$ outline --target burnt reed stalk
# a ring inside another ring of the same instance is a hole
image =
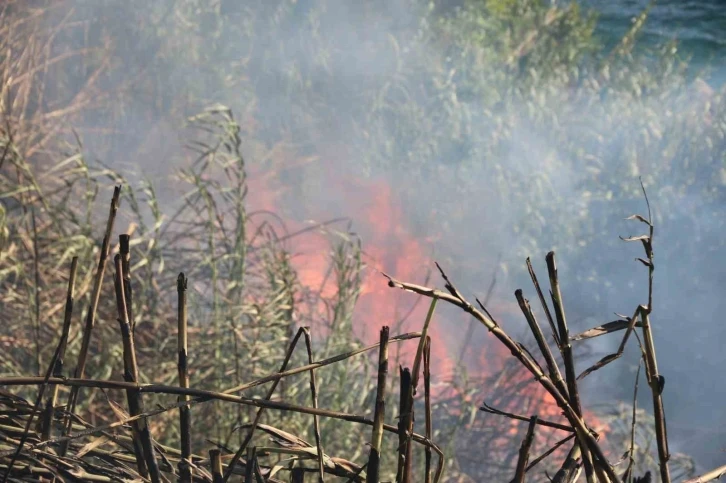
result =
[[[591,434],[584,420],[576,414],[569,402],[568,398],[559,391],[556,386],[533,359],[527,354],[521,345],[514,340],[495,322],[487,315],[468,302],[439,267],[441,274],[445,281],[445,286],[448,293],[428,287],[396,280],[386,275],[389,280],[389,286],[411,292],[431,298],[438,298],[461,309],[472,316],[485,326],[536,379],[539,383],[554,399],[573,428],[581,432],[588,449],[594,453],[599,461],[604,462],[603,469],[612,483],[620,482],[619,478],[612,467],[608,464],[601,447],[593,434]]]
[[[121,328],[122,338],[124,345],[124,380],[133,382],[136,379],[129,375],[130,369],[126,346],[124,319],[128,320],[128,304],[125,300],[121,303],[121,299],[125,296],[125,281],[122,277],[123,263],[121,255],[116,255],[114,261],[117,266],[114,280],[117,302],[117,308],[119,312],[118,321]],[[144,453],[144,449],[140,432],[140,426],[138,421],[131,423],[132,433],[132,444],[139,474],[148,474],[148,468]],[[132,391],[130,389],[127,393],[127,398],[131,416],[133,416],[141,413],[142,411]],[[129,325],[129,337],[133,337],[133,331]],[[133,363],[134,367],[136,363],[134,359]],[[120,314],[123,309],[124,315]],[[133,356],[135,360],[135,352]]]
[[[551,290],[551,294],[557,325],[559,330],[560,350],[565,367],[565,375],[567,383],[567,392],[562,394],[569,395],[569,402],[576,416],[582,420],[582,413],[573,354],[560,287],[554,251],[550,251],[546,256],[546,260]],[[582,433],[590,428],[582,429],[576,428],[581,449],[582,462],[585,470],[587,482],[594,483],[595,479],[592,456],[586,442],[586,436]],[[610,466],[607,461],[600,459],[597,466]]]
[[[121,234],[119,237],[119,253],[121,258],[123,274],[124,293],[127,303],[128,318],[131,325],[132,333],[135,329],[135,319],[133,315],[133,290],[131,280],[130,255],[130,235],[126,234]]]
[[[291,470],[291,483],[304,483],[305,473],[304,468],[298,467],[296,467]]]
[[[87,314],[82,336],[81,347],[73,377],[81,379],[85,376],[85,371],[92,332],[95,322],[100,296],[110,248],[110,241],[120,201],[121,186],[115,186],[111,202],[104,236],[99,256],[99,260],[94,280],[90,303]],[[81,386],[71,388],[67,405],[68,413],[63,435],[70,435],[73,418]],[[63,443],[59,451],[60,456],[65,456],[68,449],[68,443]],[[147,478],[148,474],[144,473],[140,475]]]
[[[265,409],[264,407],[260,407],[256,412],[254,420],[250,426],[246,436],[242,442],[238,450],[233,457],[228,466],[224,479],[225,482],[229,479],[235,466],[238,462],[252,439],[255,431],[261,419]],[[296,346],[300,338],[304,332],[304,328],[300,328],[292,340],[286,352],[285,357],[278,373],[284,373]],[[274,379],[265,397],[266,401],[271,399],[281,379]]]
[[[557,364],[536,318],[532,310],[528,300],[524,298],[521,288],[515,291],[515,297],[529,325],[539,349],[543,356],[551,378],[553,382],[563,394],[568,394],[568,390],[563,379]]]
[[[412,446],[411,435],[413,434],[414,418],[414,397],[417,391],[423,357],[424,349],[427,340],[429,340],[428,331],[434,315],[438,301],[435,296],[431,301],[427,315],[425,319],[415,355],[411,378],[407,388],[408,394],[402,397],[402,401],[405,401],[408,406],[405,430],[406,442],[405,440],[406,457],[402,477],[404,482],[409,482],[412,477]]]
[[[658,371],[657,362],[650,318],[653,308],[654,253],[653,249],[654,227],[650,205],[646,191],[641,181],[641,186],[647,206],[648,214],[647,224],[649,228],[649,233],[647,238],[641,240],[646,254],[647,260],[639,259],[648,269],[648,301],[647,306],[640,306],[643,334],[644,338],[643,342],[646,358],[646,370],[649,385],[651,389],[655,421],[656,437],[660,467],[661,479],[663,483],[670,483],[671,479],[668,464],[670,457],[666,426],[665,412],[662,394],[664,378]],[[635,215],[630,217],[644,222],[643,218]]]
[[[210,466],[212,477],[213,483],[222,483],[224,480],[222,469],[221,453],[219,449],[215,448],[209,450]]]
[[[133,334],[128,316],[128,302],[125,297],[123,270],[121,256],[117,255],[114,260],[116,271],[115,282],[118,314],[118,318],[123,344],[124,374],[124,380],[131,383],[138,384],[138,369]],[[151,435],[146,418],[142,417],[132,424],[135,429],[134,434],[135,448],[138,440],[142,449],[143,459],[137,457],[137,465],[141,470],[145,465],[152,483],[157,483],[161,482],[160,472],[156,458]],[[130,415],[135,416],[145,413],[140,390],[136,388],[131,388],[126,391]]]
[[[254,446],[247,448],[245,467],[245,483],[252,483],[254,476],[255,470],[254,465],[254,461],[256,458],[257,450],[258,449]]]
[[[383,433],[383,426],[385,418],[385,394],[387,382],[388,368],[388,352],[389,330],[389,326],[384,326],[380,332],[380,341],[377,376],[377,385],[374,418],[366,478],[366,483],[378,483],[380,478],[380,470],[381,448]]]
[[[519,451],[515,475],[514,483],[524,483],[526,470],[529,457],[529,453],[534,439],[534,432],[537,422],[538,417],[535,415],[530,418],[527,432]]]
[[[427,336],[423,354],[423,369],[424,381],[425,403],[425,436],[427,440],[431,441],[433,436],[433,428],[431,403],[430,384],[431,380],[430,367],[431,338]],[[431,483],[431,468],[432,452],[430,446],[425,446],[425,483]]]
[[[41,406],[42,399],[53,373],[57,368],[57,362],[64,347],[67,342],[67,334],[65,338],[62,334],[45,375],[42,380],[35,403],[32,407],[30,414],[25,422],[25,426],[20,440],[15,449],[11,451],[12,457],[7,467],[2,479],[2,483],[6,483],[11,473],[16,462],[20,456],[24,446],[29,436],[32,423]],[[72,263],[70,279],[70,284],[75,283],[75,273],[76,263]],[[67,296],[66,314],[68,314],[69,310],[68,303],[69,299]],[[70,315],[66,315],[66,320],[70,320]]]
[[[180,273],[177,279],[177,293],[178,297],[177,306],[178,338],[177,336],[179,386],[183,388],[189,388],[190,381],[188,370],[188,323],[186,294],[188,281],[184,273]],[[178,465],[181,483],[190,483],[192,479],[191,458],[192,454],[191,433],[191,414],[189,406],[182,406],[179,412],[181,447],[181,460]],[[185,402],[190,400],[189,395],[179,395],[178,402]]]
[[[412,393],[412,376],[409,368],[399,367],[400,388],[399,401],[399,415],[398,432],[399,436],[398,455],[398,466],[396,480],[397,483],[410,483],[411,463],[411,454],[408,435],[407,432],[412,423],[413,414]]]
[[[64,313],[64,318],[58,354],[53,370],[53,377],[62,377],[69,334],[71,325],[75,294],[75,286],[77,274],[78,257],[73,257],[71,264],[69,279],[67,289],[66,301]],[[59,385],[53,385],[51,389],[51,394],[46,401],[45,410],[42,423],[41,440],[46,441],[51,438],[55,408],[57,401],[59,389]]]
[[[319,482],[324,483],[324,457],[320,433],[320,429],[319,420],[317,415],[313,415],[314,430],[317,452],[319,472]],[[318,405],[318,400],[315,373],[315,369],[310,369],[310,385],[311,397],[313,408],[317,409]],[[313,362],[311,334],[308,327],[304,327],[303,329],[308,359],[308,364],[312,364]]]

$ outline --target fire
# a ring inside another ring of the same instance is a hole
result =
[[[430,302],[425,299],[417,301],[414,295],[389,288],[381,272],[387,273],[401,280],[422,282],[432,266],[430,240],[417,239],[409,230],[401,202],[392,186],[383,180],[337,179],[329,169],[325,186],[339,198],[338,203],[350,210],[356,232],[361,236],[367,268],[354,314],[354,331],[366,344],[377,341],[379,327],[389,324],[393,334],[421,330]],[[534,414],[549,421],[567,423],[554,399],[519,364],[512,364],[511,354],[499,343],[489,343],[483,348],[469,348],[480,355],[468,369],[476,371],[480,389],[465,396],[463,403],[469,407],[452,405],[450,411],[466,413],[486,400],[498,409],[527,416]],[[304,236],[296,238],[289,248],[296,254],[291,261],[297,272],[300,284],[307,290],[320,291],[323,297],[334,297],[336,288],[326,276],[329,266],[329,239],[319,232],[309,231]],[[459,340],[453,340],[443,327],[442,321],[435,318],[429,330],[432,341],[432,373],[436,383],[449,382],[455,375]],[[477,434],[476,427],[490,433],[495,427],[497,435],[490,443],[505,455],[513,449],[512,442],[520,440],[528,424],[499,416],[480,413],[469,426]],[[251,209],[277,212],[285,189],[274,172],[257,172],[250,175],[249,205]],[[542,452],[568,433],[542,428],[534,452]],[[392,353],[405,367],[412,365],[416,342],[397,345]],[[434,398],[449,399],[458,395],[451,386],[437,383]],[[285,220],[288,232],[293,233],[310,225],[292,220]],[[498,306],[499,310],[521,318],[514,302]],[[585,419],[601,433],[607,430],[592,414],[586,412]],[[463,335],[468,319],[455,321],[462,325],[457,333]],[[566,452],[571,445],[564,445],[558,452]]]
[[[363,258],[366,268],[354,316],[354,329],[357,336],[367,343],[377,342],[379,327],[388,324],[397,333],[421,330],[428,308],[428,300],[416,301],[411,295],[389,288],[382,272],[403,280],[423,280],[431,266],[429,240],[418,240],[407,228],[400,202],[391,186],[382,180],[331,180],[327,186],[336,186],[336,194],[342,198],[339,202],[353,211],[353,225],[363,242]],[[288,247],[294,254],[291,260],[302,288],[315,292],[320,291],[323,298],[335,296],[336,285],[326,276],[329,266],[329,239],[319,231],[312,230],[295,239]],[[274,171],[250,173],[248,202],[251,212],[260,211],[279,212],[280,201],[287,190],[279,181]],[[446,348],[446,339],[439,325],[434,323],[428,332],[432,339],[432,365],[439,380],[450,378],[454,370],[454,364]],[[403,344],[399,355],[402,365],[409,365],[416,347],[414,342]],[[292,234],[311,225],[294,220],[284,220],[287,231]]]

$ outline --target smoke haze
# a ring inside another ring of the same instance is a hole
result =
[[[192,1],[130,2],[63,1],[46,21],[57,26],[68,14],[80,18],[86,26],[60,37],[53,46],[60,52],[91,43],[109,50],[110,66],[98,80],[103,89],[117,93],[105,104],[73,120],[87,155],[115,168],[128,166],[153,178],[164,196],[173,201],[179,194],[168,176],[185,161],[185,119],[207,105],[218,102],[231,107],[242,128],[246,158],[252,170],[279,169],[278,184],[285,188],[278,208],[295,220],[349,217],[354,222],[370,203],[369,192],[354,190],[358,178],[393,187],[393,203],[401,209],[401,232],[392,228],[384,235],[368,232],[374,224],[360,223],[363,247],[371,237],[393,243],[404,232],[420,240],[432,263],[420,269],[418,284],[437,259],[465,294],[483,296],[495,271],[498,277],[490,308],[512,334],[523,333],[524,324],[512,294],[520,286],[533,304],[536,297],[524,267],[525,258],[531,256],[541,280],[545,278],[544,254],[555,249],[572,333],[615,319],[613,312],[631,314],[638,304],[647,302],[647,271],[633,259],[642,255],[641,244],[624,244],[617,237],[641,234],[642,225],[623,219],[634,213],[647,214],[637,177],[643,176],[654,212],[656,267],[653,317],[660,372],[666,377],[665,400],[671,449],[693,455],[702,470],[722,463],[726,434],[717,428],[726,420],[723,342],[726,330],[720,320],[726,306],[724,125],[723,92],[679,75],[677,62],[643,61],[639,68],[616,63],[598,73],[594,63],[578,71],[536,72],[521,59],[510,63],[496,56],[503,40],[481,36],[482,48],[456,38],[466,30],[476,32],[476,22],[463,14],[462,28],[434,21],[433,13],[455,14],[454,6],[410,0],[360,2],[336,1],[214,2],[205,6]],[[590,376],[585,404],[631,399],[637,351],[630,345],[624,364],[617,363]],[[452,315],[440,317],[453,355],[459,350],[468,321]],[[592,352],[579,368],[618,348],[619,335],[593,340]],[[544,57],[554,34],[521,48]],[[79,63],[65,73],[64,83],[85,79]],[[477,326],[471,346],[485,346],[488,334]],[[651,408],[648,391],[641,391],[640,407]],[[394,271],[384,260],[372,260],[378,269]],[[475,371],[479,357],[470,357],[470,370]],[[155,31],[150,38],[139,37],[138,31]],[[578,38],[560,41],[579,46]],[[522,76],[522,88],[510,85]]]

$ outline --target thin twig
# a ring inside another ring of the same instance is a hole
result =
[[[538,419],[536,415],[530,418],[528,429],[524,440],[520,448],[515,475],[514,483],[524,483],[525,475],[529,456],[529,452],[534,438],[534,430]]]
[[[637,416],[637,400],[639,377],[642,366],[643,358],[640,357],[634,385],[632,414],[630,439],[629,456],[629,463],[623,477],[623,483],[631,483],[633,477],[632,473],[634,466],[635,436]]]
[[[425,406],[425,435],[428,440],[431,440],[433,436],[433,430],[430,385],[431,379],[430,368],[431,346],[431,338],[427,336],[424,348],[424,376]],[[430,474],[432,453],[430,448],[426,445],[425,450],[425,476],[424,483],[431,483],[431,472]]]
[[[313,415],[314,431],[317,451],[318,453],[319,479],[320,483],[324,483],[324,455],[321,441],[319,420],[317,415]],[[310,389],[313,408],[317,409],[318,402],[316,382],[314,369],[310,369]],[[304,326],[303,330],[308,358],[308,363],[313,364],[312,343],[309,328]]]
[[[500,410],[490,406],[484,402],[482,407],[478,408],[481,410],[488,413],[504,416],[513,419],[523,421],[528,421],[531,419],[524,416]],[[566,425],[545,420],[538,418],[537,424],[542,426],[569,432],[576,432],[572,427]]]
[[[71,263],[70,274],[68,283],[63,325],[59,352],[53,372],[53,377],[61,377],[63,373],[63,368],[72,318],[75,295],[75,285],[77,273],[78,257],[74,256]],[[52,430],[52,425],[59,387],[53,384],[51,396],[47,399],[43,423],[41,440],[45,441],[51,438]]]
[[[260,407],[258,410],[245,438],[242,442],[238,450],[233,457],[224,476],[226,482],[231,477],[233,468],[239,460],[249,444],[260,421],[265,408]],[[300,328],[292,340],[286,352],[285,357],[281,366],[279,373],[283,373],[287,366],[299,339],[303,333],[303,328]],[[281,379],[276,379],[271,386],[266,395],[266,399],[270,400]]]

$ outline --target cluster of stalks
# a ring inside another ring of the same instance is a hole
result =
[[[563,372],[537,319],[520,289],[515,294],[545,364],[541,364],[531,352],[505,332],[477,298],[478,308],[468,302],[438,265],[447,292],[388,278],[391,287],[407,290],[432,299],[421,332],[390,336],[388,327],[382,327],[378,343],[315,361],[310,329],[301,326],[292,337],[278,370],[219,392],[190,386],[187,295],[189,281],[183,272],[176,279],[177,384],[144,383],[140,379],[132,272],[131,235],[120,234],[116,253],[111,260],[112,240],[122,187],[117,186],[113,194],[81,336],[81,349],[71,378],[63,377],[77,290],[78,257],[71,258],[62,330],[43,376],[1,377],[0,384],[8,388],[34,386],[38,388],[34,404],[7,390],[0,394],[5,409],[0,417],[0,468],[4,481],[54,480],[91,481],[141,480],[146,481],[304,481],[306,473],[323,482],[327,476],[370,483],[381,481],[381,461],[394,458],[383,450],[384,433],[395,434],[396,482],[441,482],[444,472],[444,452],[434,443],[431,396],[431,338],[427,335],[439,299],[461,308],[486,327],[555,400],[568,424],[506,412],[484,405],[481,410],[529,423],[518,454],[512,482],[524,482],[529,471],[570,441],[572,446],[551,480],[560,483],[577,481],[582,471],[588,482],[648,481],[633,476],[634,448],[631,442],[624,473],[607,459],[598,435],[588,424],[579,400],[578,380],[620,357],[631,334],[642,329],[641,351],[653,399],[661,481],[670,481],[662,392],[664,379],[657,371],[650,316],[652,310],[653,228],[651,217],[632,216],[649,227],[648,235],[624,239],[643,243],[647,257],[639,259],[649,270],[648,305],[639,305],[632,316],[570,336],[553,251],[546,256],[550,287],[551,309],[528,259],[528,269],[551,331],[551,339],[565,368]],[[332,366],[378,348],[378,365],[373,417],[320,407],[317,371]],[[103,290],[104,273],[111,266],[123,366],[123,381],[87,377],[87,362]],[[253,416],[235,429],[242,435],[236,448],[214,443],[203,456],[192,435],[206,430],[193,424],[195,414],[203,413],[211,403],[250,408]],[[332,419],[370,427],[368,456],[364,464],[326,454],[319,420]],[[399,367],[398,425],[385,424],[389,375],[389,344],[413,339],[419,340],[411,367]],[[618,351],[577,375],[571,343],[621,330],[626,331]],[[282,429],[261,422],[265,410],[306,415],[313,421],[314,445]],[[91,424],[76,413],[82,391],[101,390],[117,420],[106,424]],[[310,404],[302,405],[274,398],[278,387],[287,377],[308,374]],[[178,449],[155,440],[150,423],[152,418],[178,411]],[[569,434],[542,454],[529,460],[538,427],[554,428]],[[419,390],[423,374],[424,434],[414,432],[415,397]],[[306,364],[290,368],[289,363],[301,338],[305,342]],[[424,448],[423,475],[418,475],[413,456],[415,444]],[[153,395],[177,396],[175,403],[152,406],[148,400]],[[254,432],[268,434],[274,446],[253,445]],[[249,397],[241,394],[268,383],[265,397]],[[111,399],[107,392],[122,391],[126,396],[126,408]],[[720,468],[691,481],[707,482],[721,474]],[[59,388],[69,388],[67,402],[60,401]]]
[[[440,481],[443,468],[443,453],[431,440],[431,421],[427,422],[427,435],[413,433],[412,402],[418,377],[411,378],[409,369],[403,371],[400,407],[404,415],[398,427],[384,423],[388,344],[411,339],[420,339],[414,363],[414,374],[424,371],[427,405],[430,409],[429,384],[430,339],[425,334],[433,313],[433,304],[422,333],[411,333],[390,337],[386,326],[382,329],[380,343],[317,361],[313,359],[313,347],[309,328],[301,327],[293,337],[278,371],[220,392],[190,388],[188,363],[187,278],[182,272],[177,279],[178,385],[146,384],[140,381],[132,303],[133,294],[129,234],[119,236],[119,251],[113,259],[115,295],[123,358],[123,381],[86,378],[85,372],[88,350],[95,323],[104,274],[107,269],[120,192],[119,186],[114,192],[83,333],[83,344],[72,378],[62,376],[75,297],[77,258],[72,259],[66,300],[63,332],[43,377],[0,377],[0,384],[7,387],[36,385],[39,390],[34,404],[3,390],[2,441],[0,465],[4,480],[34,480],[38,478],[84,481],[142,480],[156,482],[174,480],[219,482],[241,477],[246,481],[280,481],[278,473],[288,471],[292,481],[303,481],[305,472],[316,472],[318,481],[324,481],[327,474],[353,481],[379,481],[381,439],[384,432],[397,433],[399,441],[399,481],[412,481],[411,449],[414,443],[427,447],[427,481]],[[371,419],[361,415],[319,408],[316,370],[379,348],[380,356],[375,418]],[[193,415],[212,401],[253,408],[255,419],[236,428],[246,436],[235,452],[219,445],[210,449],[208,457],[195,454],[192,447]],[[330,418],[372,427],[370,468],[324,454],[318,418]],[[109,399],[118,420],[110,424],[95,426],[81,419],[74,411],[82,389],[113,390],[126,392],[127,409]],[[314,446],[291,433],[260,423],[265,409],[310,415],[315,429]],[[164,446],[155,441],[148,422],[152,417],[175,410],[179,411],[180,450]],[[279,383],[287,377],[309,373],[310,406],[302,406],[273,399]],[[308,364],[290,369],[288,364],[301,337],[305,343]],[[150,394],[176,395],[177,403],[150,409],[145,401]],[[275,446],[249,446],[256,431],[269,434]],[[238,394],[266,383],[270,384],[265,398],[244,397]],[[71,388],[65,405],[58,400],[58,387]],[[289,456],[284,463],[265,464],[265,458],[278,459],[282,455]],[[431,468],[431,450],[439,456],[435,469]],[[315,469],[303,465],[306,460],[315,460]],[[80,444],[84,438],[91,438],[91,442]],[[114,449],[101,449],[111,444]],[[46,392],[52,394],[44,402]]]
[[[547,256],[551,293],[551,309],[529,263],[528,267],[551,331],[549,342],[521,291],[515,294],[544,362],[507,334],[481,304],[479,310],[467,302],[441,270],[447,292],[390,279],[390,284],[432,299],[421,331],[393,336],[383,327],[378,344],[366,345],[352,338],[352,313],[360,288],[362,266],[359,246],[339,231],[326,278],[335,281],[335,296],[301,288],[284,245],[300,233],[287,231],[275,217],[246,210],[247,180],[238,127],[229,110],[217,106],[192,120],[204,133],[220,136],[194,144],[198,156],[180,176],[191,188],[170,218],[165,218],[151,182],[142,181],[141,196],[111,169],[94,172],[75,154],[40,175],[24,162],[11,138],[3,139],[0,163],[0,319],[5,329],[0,335],[0,386],[0,469],[4,480],[50,479],[92,481],[144,480],[219,481],[271,481],[339,478],[343,481],[505,481],[542,481],[549,470],[556,482],[575,481],[580,473],[589,481],[633,481],[644,451],[634,443],[636,430],[644,424],[633,416],[624,473],[605,459],[606,450],[579,403],[577,380],[621,356],[630,335],[642,330],[642,354],[654,403],[656,437],[662,480],[668,481],[668,454],[662,398],[663,379],[657,370],[650,318],[653,265],[651,218],[634,217],[649,226],[649,235],[628,239],[643,243],[650,281],[647,305],[639,306],[633,315],[570,337],[553,253]],[[483,325],[515,356],[501,371],[437,397],[432,394],[431,347],[428,331],[439,299],[458,306]],[[572,343],[625,329],[620,349],[577,377]],[[526,392],[517,364],[524,367],[559,406],[567,422],[514,413],[517,407],[537,413],[543,392]],[[102,175],[127,186],[115,188],[101,244],[94,243],[95,205]],[[491,419],[479,418],[475,427],[467,394],[488,399],[479,415],[495,414],[522,421],[524,442],[517,452],[509,425],[495,426]],[[389,350],[390,343],[418,341],[411,361]],[[81,306],[86,309],[83,324],[73,324]],[[314,344],[308,326],[323,334]],[[306,351],[294,351],[300,339],[305,341]],[[378,347],[378,372],[371,368]],[[397,377],[389,377],[389,366],[398,368]],[[370,430],[351,429],[351,424],[370,426]],[[425,414],[418,430],[415,413]],[[463,428],[474,429],[467,442]],[[127,228],[115,229],[126,216]],[[396,397],[398,408],[385,404]],[[62,313],[62,325],[51,322]],[[704,474],[700,482],[721,473]],[[310,444],[299,435],[312,435]],[[346,453],[347,459],[327,455]],[[566,437],[552,440],[557,431]]]
[[[515,297],[531,331],[544,365],[522,344],[506,333],[480,300],[476,299],[478,308],[471,304],[452,283],[441,267],[437,266],[444,281],[446,291],[396,280],[388,276],[390,287],[397,288],[430,298],[434,302],[442,300],[463,310],[484,326],[534,378],[555,401],[569,424],[564,425],[541,419],[536,415],[529,417],[498,410],[485,404],[481,410],[530,423],[519,453],[513,482],[523,482],[528,471],[563,444],[572,441],[572,447],[550,482],[567,483],[577,481],[583,469],[587,483],[650,482],[652,477],[649,471],[642,478],[633,475],[635,449],[637,378],[634,396],[630,446],[621,461],[613,463],[608,460],[600,442],[600,435],[591,428],[584,415],[579,396],[578,381],[622,356],[631,334],[636,334],[653,403],[654,423],[661,483],[670,483],[669,454],[664,405],[662,396],[665,379],[658,371],[650,314],[653,309],[653,281],[654,265],[653,244],[654,228],[649,200],[643,186],[643,192],[648,210],[648,218],[636,214],[627,218],[644,223],[648,228],[648,234],[621,239],[628,242],[642,242],[646,257],[636,259],[648,269],[648,303],[638,305],[631,317],[623,316],[618,320],[595,327],[576,336],[570,336],[561,292],[554,252],[548,253],[546,259],[550,285],[550,307],[528,258],[527,265],[531,278],[549,325],[552,344],[556,347],[564,367],[564,376],[541,327],[521,289],[515,291]],[[578,375],[575,366],[572,343],[624,330],[625,334],[616,353],[608,355]],[[571,433],[541,456],[529,463],[530,448],[538,426],[556,428]],[[694,479],[689,479],[687,483],[712,481],[726,473],[726,467],[721,467]],[[626,459],[628,462],[625,472],[618,472],[615,468]],[[636,327],[642,330],[642,340],[636,331]]]

